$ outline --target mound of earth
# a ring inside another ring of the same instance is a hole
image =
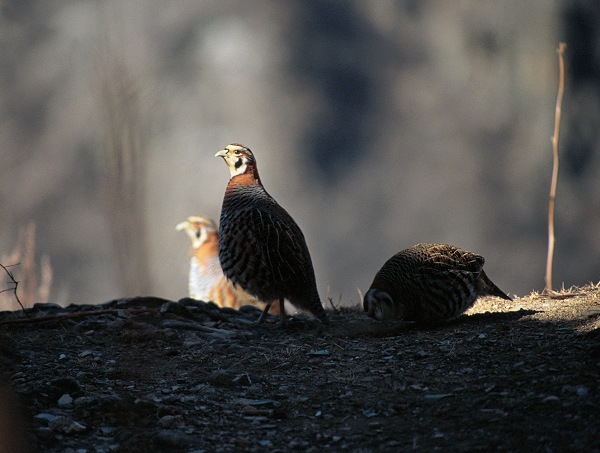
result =
[[[249,306],[236,311],[189,299],[176,302],[150,297],[118,300],[101,305],[73,305],[66,308],[44,303],[22,312],[0,312],[0,364],[3,368],[0,396],[0,451],[88,452],[351,451],[600,451],[600,285],[592,285],[549,296],[534,294],[510,302],[494,298],[483,299],[458,320],[426,330],[406,323],[382,323],[369,319],[358,307],[330,309],[331,326],[324,326],[312,318],[298,315],[282,330],[272,316],[265,325],[252,325],[260,310]]]

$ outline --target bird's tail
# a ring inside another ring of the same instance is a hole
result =
[[[478,293],[481,295],[487,295],[499,297],[506,300],[512,300],[512,298],[505,293],[491,281],[482,269],[478,283]]]
[[[312,297],[308,298],[297,299],[295,300],[290,298],[290,302],[295,306],[299,308],[310,312],[324,324],[329,324],[329,320],[326,313],[321,301],[317,291]]]
[[[326,325],[329,324],[329,320],[325,311],[321,304],[318,309],[314,311],[312,311],[313,315],[319,319],[322,323]]]

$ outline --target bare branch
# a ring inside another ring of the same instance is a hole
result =
[[[553,157],[553,167],[550,194],[548,216],[548,249],[546,269],[546,285],[545,292],[552,293],[552,272],[554,249],[555,240],[554,227],[554,218],[556,191],[557,185],[559,163],[558,144],[559,140],[560,122],[564,89],[564,52],[566,47],[565,43],[561,42],[557,50],[559,58],[559,84],[555,112],[555,118],[554,133],[552,137]]]
[[[23,311],[25,311],[25,309],[18,296],[17,291],[18,286],[19,282],[15,280],[14,275],[7,268],[21,264],[19,263],[11,265],[5,266],[1,264],[0,265],[4,270],[9,277],[11,281],[9,282],[14,284],[14,288],[10,288],[0,291],[0,293],[12,290],[14,294],[15,298]]]

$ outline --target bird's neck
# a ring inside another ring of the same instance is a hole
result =
[[[237,175],[231,177],[229,183],[229,187],[241,187],[258,186],[262,186],[262,184],[257,170],[255,166],[249,166],[244,173]]]
[[[217,256],[218,254],[218,236],[215,234],[210,234],[204,243],[194,251],[194,255],[198,258],[202,257],[206,260],[208,257]]]

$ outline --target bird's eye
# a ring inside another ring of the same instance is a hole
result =
[[[201,231],[199,230],[197,230],[195,236],[198,238],[200,238],[201,234]]]

